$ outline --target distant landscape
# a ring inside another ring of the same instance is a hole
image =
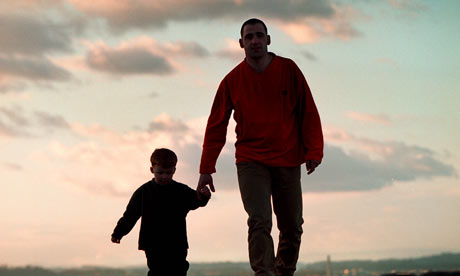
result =
[[[454,275],[452,272],[457,271],[460,275],[460,253],[444,253],[437,255],[406,259],[388,259],[375,261],[369,260],[354,260],[335,262],[331,262],[331,276],[359,276],[370,275],[374,276],[391,273],[395,275],[398,273],[408,275],[429,275],[426,273],[430,271],[437,272],[451,272],[445,275]],[[18,267],[0,266],[0,276],[143,276],[147,275],[147,269],[143,267],[117,269],[104,267],[86,267],[63,269],[44,268],[33,266]],[[248,263],[220,262],[222,263],[192,263],[187,276],[248,276],[253,275]],[[326,262],[317,262],[309,264],[299,264],[298,269],[295,275],[300,276],[326,276]]]

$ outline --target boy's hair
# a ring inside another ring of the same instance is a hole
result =
[[[267,28],[265,24],[262,20],[255,18],[251,18],[244,22],[242,26],[240,32],[242,38],[243,36],[243,30],[246,25],[254,25],[258,23],[262,24],[264,28],[266,34],[268,34]]]
[[[161,149],[155,149],[153,153],[152,154],[150,159],[152,167],[158,165],[165,168],[168,168],[176,166],[177,162],[177,158],[176,154],[172,151],[168,149],[164,148],[159,148]]]

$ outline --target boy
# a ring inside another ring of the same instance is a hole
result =
[[[144,184],[135,191],[130,200],[125,212],[116,225],[111,239],[112,243],[120,243],[121,238],[130,232],[141,216],[141,224],[139,238],[139,250],[144,250],[147,258],[147,265],[149,269],[148,276],[161,275],[181,276],[187,274],[189,264],[186,260],[188,245],[186,231],[186,216],[189,211],[205,206],[212,195],[207,187],[196,191],[181,183],[176,182],[172,178],[176,170],[177,158],[176,154],[169,149],[161,148],[154,151],[151,156],[151,171],[154,175],[153,179]]]

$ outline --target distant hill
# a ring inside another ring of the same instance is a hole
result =
[[[333,272],[342,272],[346,269],[361,269],[367,271],[383,272],[398,271],[407,271],[416,270],[420,271],[427,270],[460,270],[460,253],[445,253],[437,255],[416,258],[398,259],[387,259],[374,261],[370,260],[358,260],[340,261],[334,262],[332,259],[331,268]],[[305,265],[302,269],[318,271],[325,271],[326,263],[324,261]]]
[[[443,254],[418,258],[398,259],[390,259],[374,261],[370,260],[355,260],[335,262],[333,260],[331,265],[333,274],[342,275],[345,269],[358,271],[357,275],[371,275],[387,273],[394,271],[402,272],[407,271],[450,271],[455,270],[460,271],[460,253],[443,253]],[[69,269],[47,269],[39,267],[28,266],[24,267],[14,267],[0,266],[0,276],[144,276],[148,273],[146,267],[117,269],[113,268],[97,267],[85,267]],[[251,276],[253,274],[248,263],[244,262],[240,263],[224,262],[218,263],[192,263],[187,276]],[[317,262],[315,263],[303,265],[299,264],[296,276],[321,276],[325,275],[326,262]]]

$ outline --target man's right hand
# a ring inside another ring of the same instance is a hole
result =
[[[199,191],[203,188],[207,186],[209,186],[210,190],[213,192],[215,192],[215,189],[213,183],[213,179],[211,175],[212,174],[200,174],[199,183],[198,181],[197,189],[195,190]],[[200,195],[199,192],[198,195]]]

